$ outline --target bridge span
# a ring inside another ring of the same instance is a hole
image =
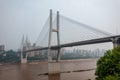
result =
[[[59,12],[57,12],[56,21],[57,19],[56,24],[57,25],[54,25],[55,26],[57,27],[55,28],[53,28],[53,20],[51,19],[53,19],[52,14],[52,10],[50,10],[49,25],[49,30],[48,34],[49,32],[48,45],[46,47],[42,47],[33,49],[28,49],[26,46],[22,45],[21,48],[21,63],[27,63],[27,53],[34,51],[45,50],[47,50],[48,54],[48,73],[58,73],[60,72],[60,68],[59,59],[60,61],[61,48],[68,47],[79,46],[83,45],[96,44],[100,43],[111,42],[113,43],[113,47],[116,47],[120,45],[120,35],[110,35],[106,33],[99,30],[97,30],[83,24],[79,24],[85,27],[81,27],[80,31],[81,30],[82,31],[83,28],[88,29],[85,31],[89,31],[87,32],[92,33],[92,36],[95,36],[94,39],[90,39],[79,41],[72,42],[68,43],[60,44],[60,37],[59,30],[60,32],[59,26],[60,28],[59,17]],[[57,58],[55,63],[54,64],[52,58],[52,54],[51,50],[57,50]],[[53,32],[56,33],[57,37],[56,40],[57,38],[57,43],[56,45],[52,45],[52,34]],[[96,39],[96,34],[98,34],[103,36],[104,34],[104,37],[99,37],[99,38],[97,37]],[[86,34],[81,32],[81,34],[80,36],[84,36],[88,35]],[[23,58],[23,53],[26,53],[25,58]],[[65,17],[64,19],[70,21],[70,22],[73,20],[68,20],[68,18],[66,19]],[[76,23],[76,25],[79,25],[78,21],[77,23],[74,21],[72,21]],[[94,32],[92,32],[88,30],[92,30]],[[45,35],[44,37],[46,37]],[[84,37],[86,38],[88,37]],[[105,36],[106,35],[108,36]]]
[[[115,47],[119,45],[120,45],[120,35],[117,35],[113,36],[107,37],[95,39],[83,41],[73,42],[72,43],[60,44],[59,46],[57,45],[49,47],[54,50],[56,50],[60,48],[69,47],[77,46],[84,45],[95,44],[99,43],[112,42],[113,43],[113,47]],[[25,51],[26,52],[36,51],[41,50],[45,50],[50,48],[48,47],[40,47],[42,48],[38,48]]]

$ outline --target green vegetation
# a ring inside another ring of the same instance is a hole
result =
[[[6,53],[6,56],[0,55],[0,62],[9,63],[16,63],[20,61],[20,59],[17,55],[17,52],[16,52],[12,50],[8,50]]]
[[[96,80],[120,80],[120,47],[116,47],[118,48],[115,48],[112,50],[107,51],[104,55],[104,56],[99,59],[97,63],[97,66],[96,73],[95,73],[97,77]]]
[[[114,74],[116,75],[110,75],[104,78],[104,80],[120,80],[120,78],[118,74]]]

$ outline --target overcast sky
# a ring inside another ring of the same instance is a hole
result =
[[[120,0],[0,0],[0,45],[3,44],[5,45],[6,49],[16,49],[20,46],[20,42],[23,34],[26,35],[28,35],[29,39],[32,43],[34,43],[39,35],[41,29],[49,15],[49,9],[53,9],[54,12],[58,10],[60,13],[61,14],[68,17],[78,21],[102,30],[105,31],[110,32],[114,34],[119,34],[118,29],[120,29]]]

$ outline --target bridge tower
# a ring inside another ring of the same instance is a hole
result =
[[[50,19],[49,26],[50,24],[49,33],[49,37],[48,48],[49,46],[48,53],[48,73],[51,74],[55,74],[60,72],[60,62],[59,64],[60,56],[60,46],[59,48],[60,44],[60,38],[59,34],[60,36],[59,31],[59,13],[57,10],[57,22],[56,29],[53,29],[52,18],[52,10],[50,10]],[[53,62],[52,57],[51,48],[52,44],[51,46],[52,34],[53,32],[57,34],[57,43],[58,47],[57,52],[57,58],[56,62]]]
[[[22,63],[27,63],[27,56],[25,52],[23,51],[26,51],[26,47],[24,45],[23,48],[21,50],[21,63],[24,64]]]
[[[21,46],[21,50],[20,48],[21,52],[20,50],[21,54],[21,63],[27,63],[27,55],[25,51],[28,50],[29,46],[28,40],[27,36],[25,41],[24,37],[23,35]]]

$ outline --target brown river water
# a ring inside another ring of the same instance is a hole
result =
[[[49,75],[47,74],[48,70],[48,66],[47,62],[38,62],[23,64],[6,64],[0,65],[0,80],[95,80],[95,74],[94,76],[96,65],[96,63],[97,59],[82,59],[80,60],[74,60],[60,61],[61,73],[59,74]]]

